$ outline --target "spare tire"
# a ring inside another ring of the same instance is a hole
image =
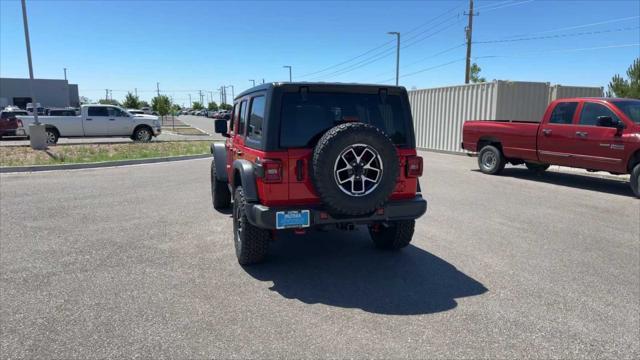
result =
[[[325,133],[319,140],[314,150],[311,167],[312,180],[316,191],[327,211],[334,215],[348,215],[355,216],[371,213],[384,204],[394,190],[399,173],[399,163],[396,148],[390,139],[382,131],[375,127],[364,123],[345,123],[336,126]]]

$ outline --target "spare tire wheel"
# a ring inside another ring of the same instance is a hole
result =
[[[334,215],[349,215],[354,216],[367,214],[384,205],[395,188],[399,170],[398,156],[395,145],[382,131],[375,127],[364,123],[345,123],[336,126],[325,133],[319,140],[313,152],[312,165],[312,179],[315,189],[327,210]]]

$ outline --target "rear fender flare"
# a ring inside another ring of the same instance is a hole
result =
[[[253,164],[247,160],[238,159],[234,161],[232,166],[233,170],[233,190],[238,186],[242,186],[246,200],[249,202],[259,202],[259,199],[257,191],[256,180]]]
[[[228,182],[228,175],[226,169],[226,160],[227,162],[226,149],[225,144],[221,143],[212,143],[210,148],[212,153],[215,166],[216,174],[216,179],[224,182]]]

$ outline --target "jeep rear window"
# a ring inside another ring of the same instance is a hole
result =
[[[282,102],[280,132],[280,146],[285,148],[306,147],[312,146],[325,131],[340,123],[349,122],[361,122],[373,125],[384,131],[396,145],[401,146],[407,144],[407,125],[408,115],[403,107],[401,97],[397,95],[382,96],[375,94],[333,93],[308,93],[304,95],[299,93],[285,93],[282,97]]]

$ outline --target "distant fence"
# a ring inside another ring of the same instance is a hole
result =
[[[494,82],[408,91],[411,105],[416,137],[417,148],[450,152],[464,152],[460,147],[462,126],[465,120],[494,120],[498,119],[537,120],[541,119],[548,104],[555,99],[581,96],[603,96],[603,87],[584,87],[555,85],[551,87],[549,83],[530,82],[492,81]]]

